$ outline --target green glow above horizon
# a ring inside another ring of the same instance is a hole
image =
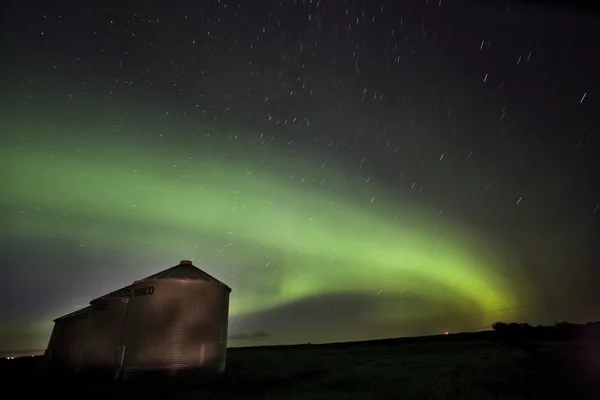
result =
[[[374,295],[417,295],[437,304],[451,304],[466,311],[474,307],[483,315],[481,323],[493,322],[496,310],[517,306],[521,300],[504,263],[514,263],[507,255],[494,254],[488,249],[474,246],[471,234],[457,225],[447,224],[441,227],[416,204],[397,202],[385,187],[358,185],[362,178],[356,176],[335,182],[343,190],[335,191],[312,182],[324,174],[323,166],[290,151],[287,158],[265,162],[239,149],[227,156],[217,154],[211,157],[211,149],[195,150],[196,146],[179,145],[154,139],[141,146],[135,138],[79,138],[74,135],[41,136],[33,132],[2,147],[1,155],[11,168],[10,194],[0,200],[13,211],[11,234],[19,238],[54,239],[72,241],[78,238],[103,249],[142,251],[179,260],[184,252],[202,261],[196,264],[233,287],[230,312],[233,317],[266,310],[321,294],[350,292]],[[205,266],[219,257],[245,261],[238,267],[260,276],[261,285],[252,285],[222,277]],[[425,310],[408,309],[399,302],[379,301],[376,310],[364,318],[407,321],[424,316]],[[271,256],[278,261],[279,273],[271,273],[271,266],[259,262]]]

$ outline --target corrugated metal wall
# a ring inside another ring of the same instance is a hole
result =
[[[120,344],[129,299],[125,297],[114,297],[98,300],[92,303],[85,336],[79,361],[79,368],[82,370],[103,370],[112,371],[117,350]]]
[[[131,289],[129,307],[123,333],[122,377],[127,378],[137,374],[148,372],[162,372],[171,374],[196,370],[203,370],[209,373],[221,372],[225,369],[229,294],[227,288],[213,281],[184,279],[152,279],[138,282]]]
[[[64,368],[75,369],[77,365],[77,361],[85,332],[88,318],[88,312],[69,318],[63,319],[56,321],[52,332],[48,347],[45,353],[46,358],[53,364]]]

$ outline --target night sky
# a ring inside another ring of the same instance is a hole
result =
[[[558,321],[586,322],[600,319],[600,46],[600,13],[567,2],[435,0],[373,1],[280,0],[78,1],[59,0],[50,2],[8,2],[0,14],[0,148],[2,164],[0,246],[0,351],[45,349],[54,318],[82,307],[91,299],[188,259],[231,287],[230,346],[369,339],[485,329],[498,320],[548,324]]]

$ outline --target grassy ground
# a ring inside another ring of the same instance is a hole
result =
[[[36,359],[4,361],[2,371],[18,388],[21,397],[45,395],[66,398],[130,398],[143,399],[157,398],[180,399],[263,399],[267,400],[344,399],[585,399],[600,399],[600,356],[595,367],[589,364],[590,354],[600,355],[598,344],[575,342],[542,342],[523,344],[504,344],[482,338],[442,338],[426,340],[392,340],[349,344],[229,349],[227,371],[220,378],[209,381],[194,380],[146,383],[142,385],[83,382],[73,379],[45,379],[37,372],[41,367]]]

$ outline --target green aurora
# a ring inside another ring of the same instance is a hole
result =
[[[2,158],[9,166],[12,177],[8,193],[0,197],[3,206],[11,211],[10,236],[20,239],[79,241],[85,246],[117,251],[144,252],[164,259],[166,255],[175,261],[185,256],[194,260],[197,265],[229,284],[233,289],[230,312],[233,317],[256,313],[315,296],[337,293],[361,293],[377,299],[368,313],[356,317],[365,322],[390,321],[407,323],[435,316],[434,307],[451,307],[463,313],[475,315],[474,326],[486,326],[498,319],[498,310],[519,306],[523,301],[522,294],[532,292],[523,279],[514,285],[518,265],[515,258],[476,241],[477,234],[447,220],[441,223],[434,213],[416,204],[397,202],[398,196],[373,180],[365,185],[365,176],[303,157],[294,149],[281,149],[279,159],[266,158],[246,143],[234,145],[230,139],[222,146],[177,145],[162,137],[146,137],[142,146],[137,144],[136,135],[116,136],[60,134],[40,135],[41,130],[14,136],[1,147]],[[229,278],[213,267],[225,260],[238,268],[241,274],[259,274],[261,283],[252,285]],[[403,305],[401,295],[422,297],[435,306],[431,309],[410,308]],[[140,277],[170,266],[155,265],[140,269]],[[203,143],[213,139],[202,133],[197,139]],[[329,183],[322,186],[322,177],[328,177]]]

